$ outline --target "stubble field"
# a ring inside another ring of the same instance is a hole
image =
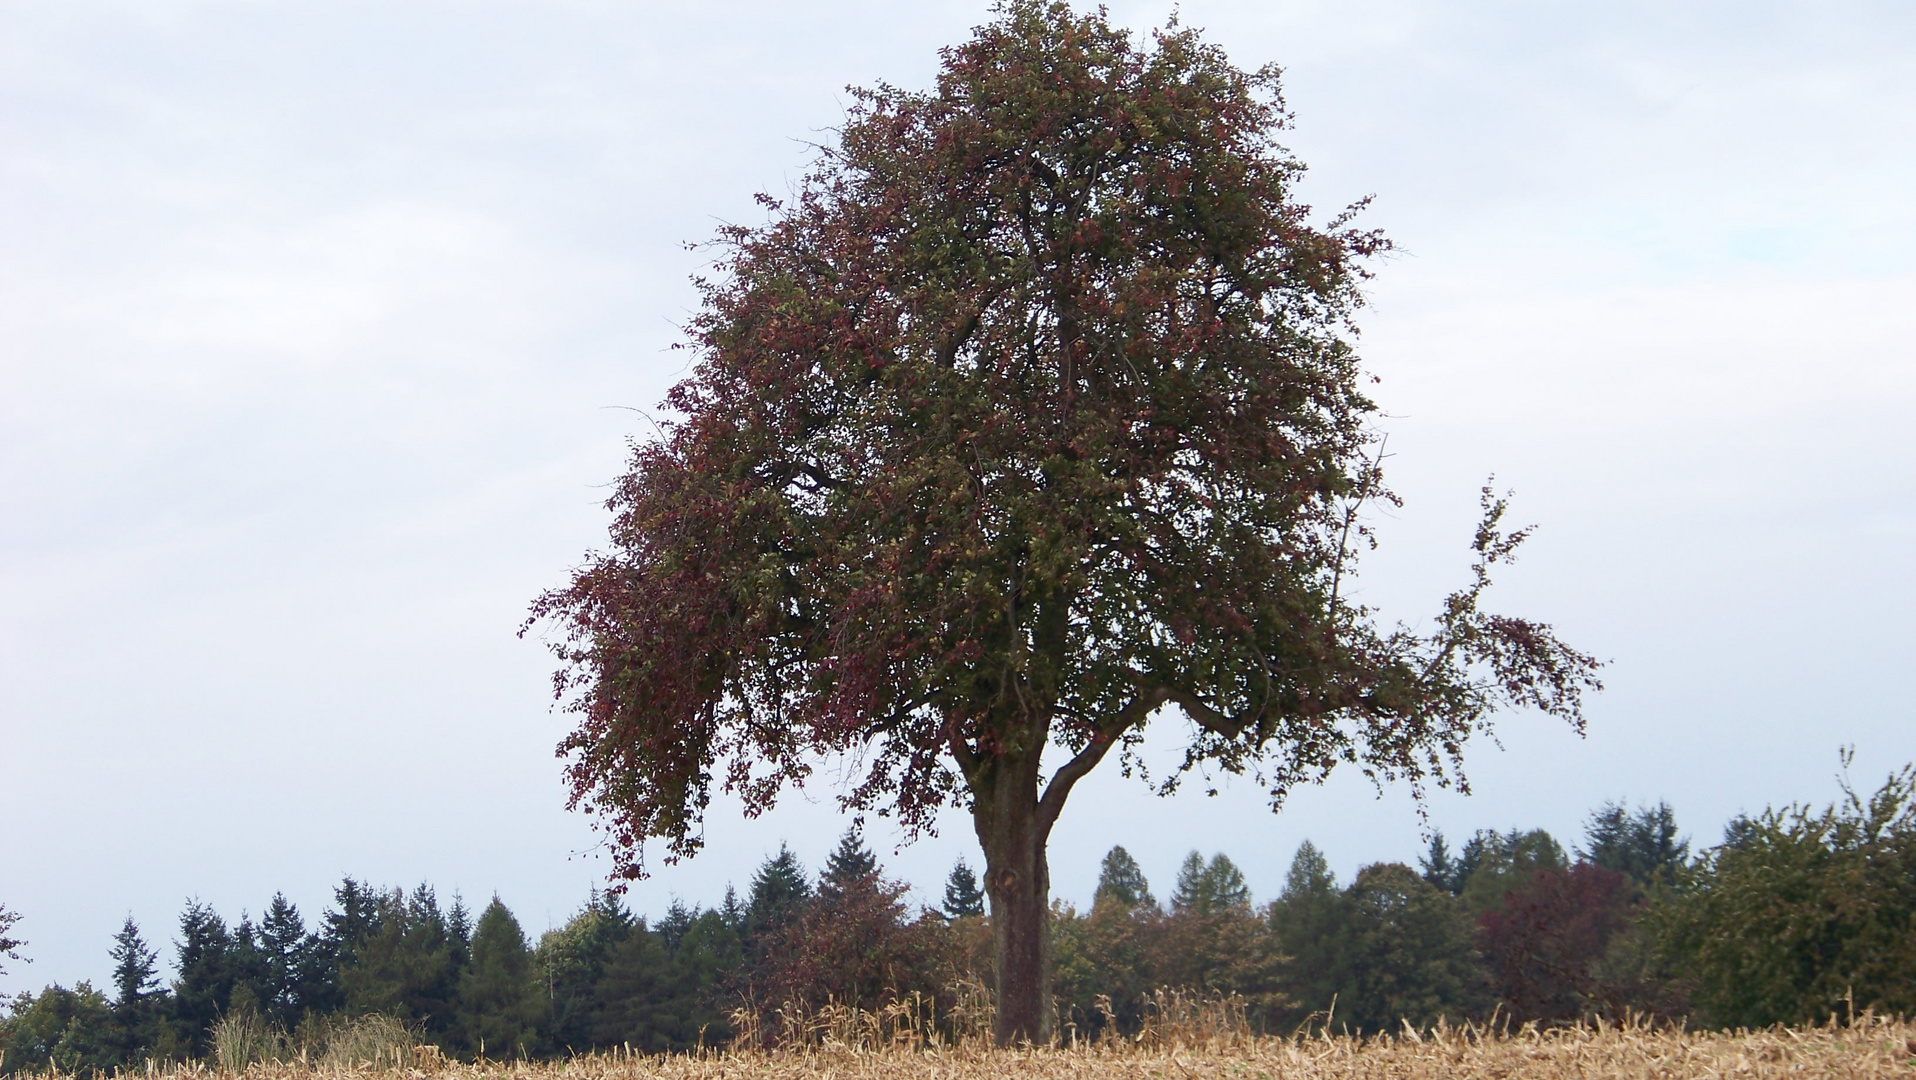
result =
[[[311,1067],[294,1063],[261,1064],[240,1071],[188,1066],[146,1072],[156,1080],[334,1080],[349,1076],[381,1080],[844,1080],[882,1077],[909,1080],[979,1080],[1002,1077],[1066,1080],[1095,1078],[1261,1080],[1342,1080],[1559,1078],[1820,1077],[1866,1078],[1916,1076],[1916,1025],[1867,1019],[1851,1026],[1735,1033],[1598,1029],[1505,1033],[1454,1031],[1362,1039],[1330,1035],[1295,1040],[1242,1038],[1006,1051],[968,1045],[864,1048],[830,1043],[805,1049],[762,1052],[719,1051],[679,1055],[599,1054],[550,1063],[503,1062],[445,1063],[425,1055],[392,1068]]]

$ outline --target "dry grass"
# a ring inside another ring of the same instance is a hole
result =
[[[1441,1078],[1496,1080],[1525,1077],[1635,1080],[1639,1078],[1916,1077],[1916,1025],[1865,1018],[1854,1025],[1730,1034],[1607,1028],[1495,1033],[1466,1029],[1363,1039],[1322,1035],[1293,1039],[1251,1038],[1229,1033],[1191,1042],[1161,1032],[1158,1038],[1053,1049],[998,1051],[976,1045],[862,1046],[833,1041],[828,1031],[810,1048],[763,1051],[718,1051],[662,1057],[618,1053],[583,1056],[555,1063],[445,1063],[428,1051],[398,1068],[266,1063],[235,1072],[194,1065],[145,1072],[155,1080],[713,1080],[852,1080],[869,1077],[933,1080],[1132,1078],[1139,1080],[1383,1080]]]

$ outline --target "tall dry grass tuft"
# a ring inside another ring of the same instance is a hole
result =
[[[436,1063],[439,1056],[438,1047],[424,1045],[417,1032],[404,1022],[389,1016],[371,1014],[337,1021],[318,1030],[313,1043],[308,1046],[308,1058],[327,1070],[394,1069]]]
[[[285,1061],[291,1059],[290,1041],[284,1030],[250,1008],[240,1008],[222,1017],[212,1026],[211,1039],[215,1059],[222,1069],[233,1072],[242,1072],[254,1064]]]

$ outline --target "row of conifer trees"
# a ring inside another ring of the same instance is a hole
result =
[[[1260,906],[1228,856],[1189,854],[1164,902],[1122,846],[1107,853],[1090,908],[1054,907],[1054,990],[1061,1036],[1090,1038],[1143,1025],[1152,992],[1165,987],[1239,1000],[1251,1025],[1278,1034],[1318,1025],[1361,1032],[1468,1019],[1547,1023],[1644,1015],[1718,1026],[1813,1021],[1840,1010],[1916,1011],[1916,817],[1908,769],[1877,792],[1816,811],[1796,806],[1733,822],[1722,843],[1692,857],[1668,806],[1599,809],[1572,851],[1542,830],[1476,833],[1455,851],[1437,834],[1419,865],[1373,864],[1342,885],[1308,841],[1295,854],[1280,895]],[[814,880],[787,849],[763,862],[743,899],[730,890],[716,908],[674,906],[655,921],[633,915],[616,896],[600,895],[535,943],[496,897],[474,917],[459,899],[443,905],[430,887],[379,891],[348,877],[314,925],[282,896],[232,926],[208,906],[192,901],[180,917],[170,977],[131,918],[113,939],[114,985],[53,987],[12,1000],[0,1025],[0,1068],[83,1070],[221,1055],[221,1025],[249,1024],[276,1053],[320,1052],[346,1018],[381,1015],[455,1057],[540,1057],[614,1046],[657,1052],[728,1041],[742,1019],[768,1039],[794,1014],[832,1003],[870,1009],[914,994],[939,1018],[989,985],[989,932],[976,875],[961,861],[949,875],[940,909],[909,910],[906,885],[891,879],[853,828]]]

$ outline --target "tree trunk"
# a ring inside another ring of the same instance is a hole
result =
[[[1039,817],[1035,761],[1027,770],[1015,760],[1000,760],[992,788],[974,801],[974,825],[986,859],[985,885],[988,897],[996,971],[996,1041],[1001,1047],[1026,1042],[1045,1046],[1051,1039],[1050,952],[1048,917],[1049,882],[1046,850],[1049,828]]]

